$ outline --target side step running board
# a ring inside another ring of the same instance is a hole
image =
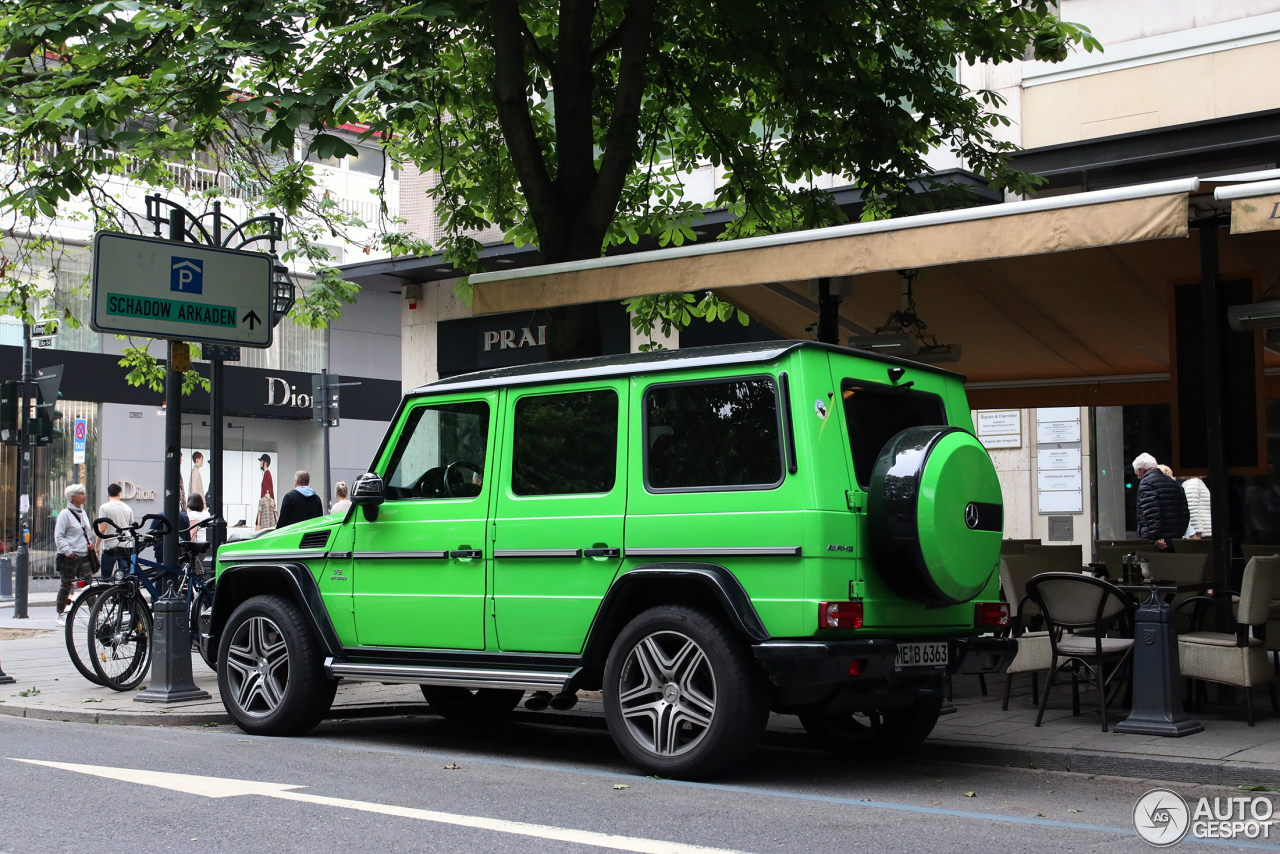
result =
[[[519,689],[557,693],[563,690],[579,669],[550,671],[500,670],[395,664],[362,663],[336,660],[331,657],[325,660],[325,669],[329,676],[356,681],[374,681],[386,683],[405,683],[472,688],[488,688]]]

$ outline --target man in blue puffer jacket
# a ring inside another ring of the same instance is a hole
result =
[[[1134,473],[1140,479],[1137,495],[1137,515],[1138,535],[1156,545],[1160,551],[1173,552],[1172,540],[1183,536],[1188,526],[1190,516],[1186,495],[1177,482],[1159,470],[1156,460],[1150,454],[1142,453],[1133,462]]]

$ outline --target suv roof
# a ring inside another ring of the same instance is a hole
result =
[[[791,351],[805,348],[820,349],[858,357],[872,361],[955,377],[963,381],[963,375],[927,364],[840,346],[807,341],[773,341],[711,346],[538,363],[479,371],[439,380],[413,389],[411,394],[551,382],[593,377],[620,376],[716,365],[771,363]]]

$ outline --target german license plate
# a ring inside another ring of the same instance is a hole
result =
[[[908,643],[898,643],[895,667],[899,668],[908,667],[941,666],[948,664],[948,644],[944,642],[910,642]]]

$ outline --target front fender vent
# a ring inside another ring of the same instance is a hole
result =
[[[327,544],[331,533],[331,529],[325,529],[309,532],[302,537],[299,548],[304,549],[315,549],[324,548]]]

